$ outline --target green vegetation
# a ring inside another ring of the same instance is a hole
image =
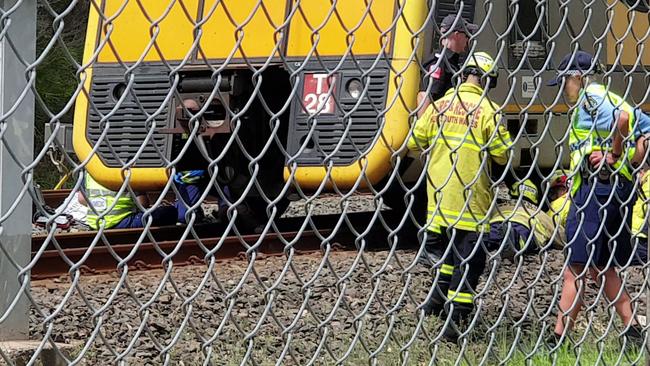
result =
[[[390,337],[374,359],[370,359],[370,353],[378,350],[382,340],[382,335],[374,338],[367,332],[363,332],[362,339],[368,350],[358,341],[342,365],[379,365],[383,366],[404,365],[437,365],[441,366],[462,365],[556,365],[560,366],[577,365],[645,365],[645,358],[640,349],[636,349],[628,344],[623,352],[623,340],[618,338],[614,332],[600,343],[595,336],[590,336],[578,345],[576,340],[565,340],[563,344],[552,353],[537,332],[523,336],[515,342],[513,334],[504,328],[492,336],[487,335],[475,336],[463,346],[452,344],[442,340],[433,343],[433,339],[438,333],[432,329],[441,325],[434,321],[427,324],[428,338],[421,332],[406,351],[401,349],[410,341],[415,328],[411,325],[396,325]],[[273,339],[263,332],[255,339],[251,355],[257,365],[275,365],[284,344],[283,340]],[[246,346],[240,342],[228,343],[221,339],[215,343],[212,359],[215,364],[240,365],[246,353]],[[315,365],[335,365],[337,360],[343,358],[353,339],[344,340],[336,337],[336,332],[331,332],[325,343],[334,354],[334,359],[324,347],[315,361]],[[313,339],[308,340],[298,336],[291,341],[293,353],[300,364],[305,364],[313,355],[317,347]],[[288,354],[282,364],[294,364]],[[195,360],[196,364],[201,364],[203,360]],[[184,365],[195,364],[186,361]]]
[[[71,10],[58,24],[54,22],[56,16],[52,11],[58,14],[64,13],[71,4],[70,0],[49,0],[50,9],[42,2],[38,2],[37,25],[37,41],[36,50],[37,58],[44,54],[46,55],[42,61],[37,67],[36,88],[43,103],[36,102],[34,151],[36,156],[43,148],[45,123],[52,121],[50,115],[56,115],[63,111],[73,95],[78,85],[77,66],[74,61],[80,64],[82,56],[89,1],[85,0],[78,1]],[[37,165],[35,172],[35,181],[44,188],[52,188],[59,180],[60,176],[47,157]],[[73,108],[70,109],[60,117],[59,121],[63,123],[72,123]],[[59,24],[63,24],[63,31],[51,46],[50,42],[54,39]]]

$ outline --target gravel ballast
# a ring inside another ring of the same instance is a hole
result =
[[[82,277],[73,288],[67,278],[33,282],[32,295],[42,311],[49,315],[60,307],[60,311],[44,326],[44,317],[32,307],[30,332],[32,339],[41,339],[50,326],[51,336],[57,342],[87,341],[88,349],[83,352],[83,362],[103,364],[121,359],[133,364],[157,364],[166,360],[176,364],[201,364],[208,358],[215,364],[239,364],[245,358],[260,364],[274,364],[282,357],[285,364],[304,364],[313,359],[319,364],[333,364],[350,350],[349,360],[366,359],[381,346],[379,354],[399,351],[417,333],[411,346],[428,348],[420,357],[431,357],[430,352],[440,353],[427,345],[436,337],[442,321],[432,318],[422,318],[416,309],[424,300],[431,284],[430,270],[414,261],[415,252],[410,250],[363,252],[334,252],[295,256],[291,258],[271,256],[250,261],[238,260],[216,263],[209,271],[207,266],[174,267],[167,276],[163,270],[130,273],[122,278],[119,274]],[[479,290],[481,322],[473,333],[482,344],[492,334],[521,332],[535,338],[543,327],[554,323],[555,315],[553,299],[559,288],[558,280],[563,263],[561,252],[554,251],[525,259],[518,265],[504,260],[492,274],[489,263]],[[627,270],[627,288],[637,296],[644,278],[638,268]],[[591,325],[592,329],[603,331],[609,316],[601,299],[592,311],[598,320]],[[586,302],[593,302],[595,291],[591,287]],[[456,348],[442,341],[434,343],[441,347]]]

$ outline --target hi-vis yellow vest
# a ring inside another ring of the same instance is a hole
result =
[[[532,233],[538,245],[542,246],[546,246],[553,237],[553,248],[562,248],[565,237],[564,227],[561,225],[557,225],[549,214],[542,211],[536,212],[532,209],[528,209],[523,206],[515,206],[512,202],[498,205],[498,210],[493,214],[489,224],[498,224],[507,221],[520,224],[529,229]]]
[[[114,227],[136,210],[136,205],[126,192],[120,197],[116,199],[117,192],[108,189],[97,182],[87,173],[85,175],[85,184],[86,194],[89,200],[89,207],[86,217],[86,224],[96,230],[100,227],[100,215],[104,214],[103,218],[106,229]]]
[[[571,128],[569,141],[571,154],[571,171],[584,170],[584,164],[588,164],[587,158],[593,151],[610,151],[613,138],[608,137],[612,135],[612,128],[602,128],[607,123],[616,124],[615,116],[609,113],[602,115],[600,109],[622,110],[629,114],[629,134],[634,130],[634,111],[631,106],[615,93],[608,91],[602,84],[592,83],[582,90],[576,107],[573,111],[571,118]],[[632,174],[625,161],[629,161],[634,154],[634,140],[624,147],[627,158],[621,157],[612,168],[630,181],[634,180]],[[582,183],[582,174],[576,174],[573,179],[572,190],[572,195],[576,193]],[[581,120],[580,116],[590,116],[585,120]]]
[[[415,124],[413,134],[407,143],[410,150],[422,150],[429,149],[429,162],[427,168],[428,222],[427,230],[434,231],[441,227],[446,228],[450,227],[470,231],[476,231],[487,227],[487,215],[494,195],[490,187],[489,170],[490,160],[502,165],[507,162],[507,153],[512,144],[510,136],[496,111],[499,107],[487,98],[483,89],[476,85],[468,83],[464,83],[459,86],[457,96],[455,89],[451,89],[440,99],[430,106]]]
[[[565,226],[567,221],[571,203],[568,194],[566,194],[557,198],[549,204],[548,215],[555,218],[554,220],[558,225]]]
[[[642,238],[647,238],[647,232],[648,228],[647,223],[648,219],[648,200],[650,200],[650,172],[646,172],[641,183],[641,192],[637,195],[637,199],[633,208],[632,225],[632,235]]]

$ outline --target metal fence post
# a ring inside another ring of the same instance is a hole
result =
[[[5,132],[0,144],[0,216],[8,215],[6,219],[0,223],[0,245],[4,246],[4,251],[0,251],[0,319],[10,314],[0,325],[0,341],[28,339],[29,323],[29,307],[25,296],[19,295],[20,285],[17,275],[18,271],[7,257],[5,251],[21,266],[25,266],[30,260],[31,246],[31,223],[32,199],[27,193],[13,210],[11,209],[24,186],[21,176],[21,167],[30,163],[33,158],[34,120],[34,98],[31,90],[21,99],[28,82],[25,76],[26,63],[33,63],[35,55],[36,33],[36,0],[0,0],[3,21],[0,25],[0,29],[5,35],[0,41],[0,117],[0,131]],[[22,297],[13,308],[12,303],[17,295]],[[5,117],[16,106],[16,110]],[[15,162],[14,157],[20,161]]]

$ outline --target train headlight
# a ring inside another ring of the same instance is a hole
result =
[[[351,97],[355,99],[359,99],[360,98],[363,91],[363,86],[360,80],[358,79],[351,79],[347,84],[346,88],[348,93]]]

